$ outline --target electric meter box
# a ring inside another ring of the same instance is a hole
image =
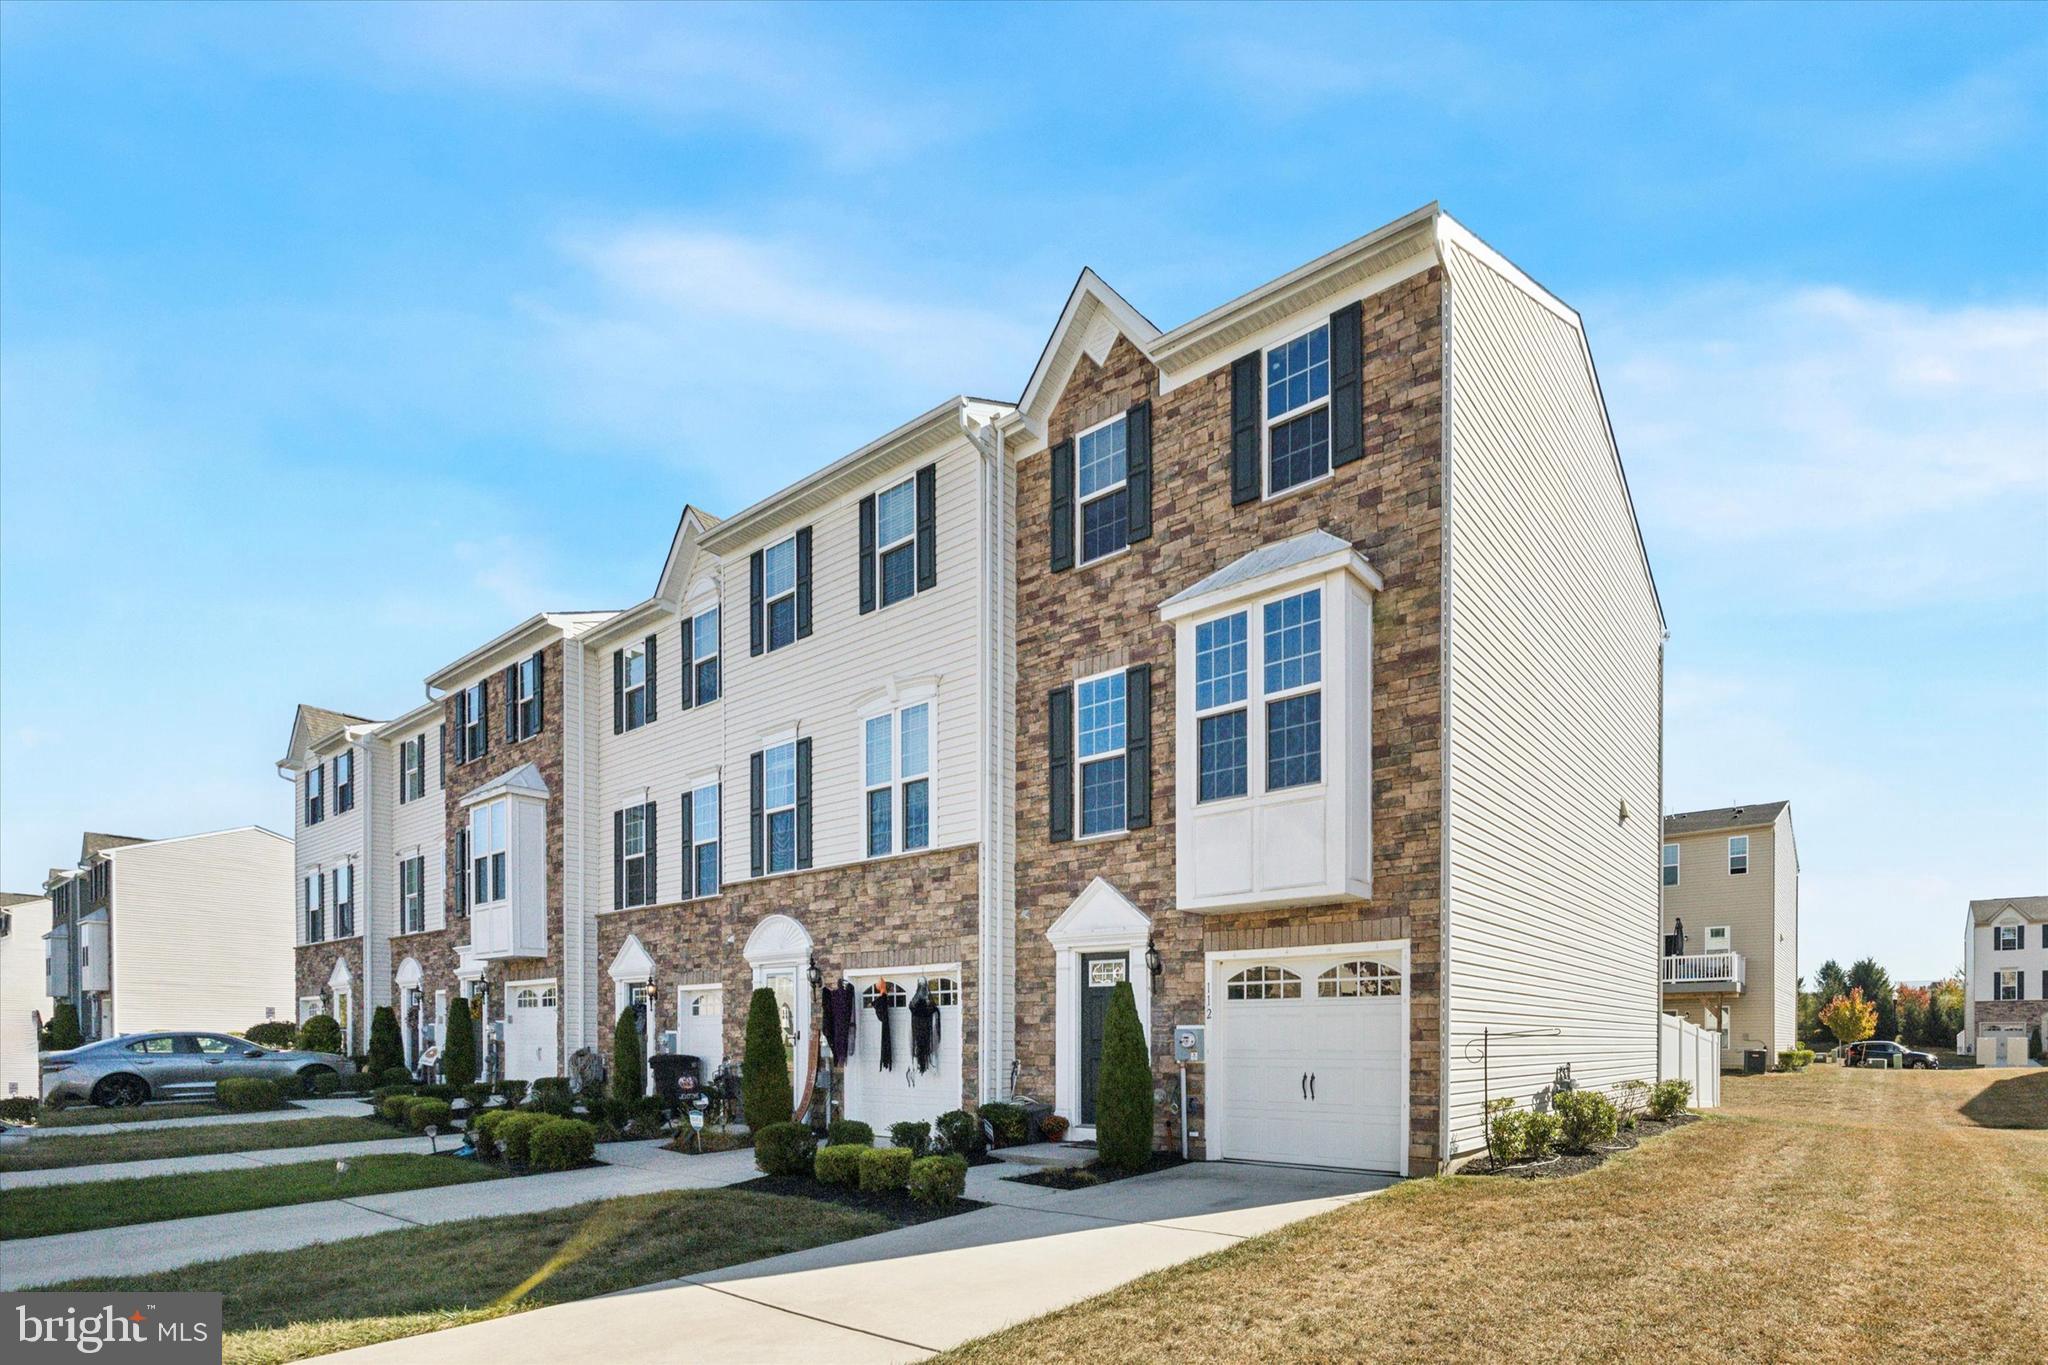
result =
[[[1175,1061],[1179,1063],[1202,1063],[1205,1059],[1205,1025],[1176,1025],[1173,1031],[1173,1048]]]

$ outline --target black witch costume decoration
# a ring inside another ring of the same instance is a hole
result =
[[[913,1060],[919,1073],[931,1070],[941,1033],[940,1007],[932,1001],[927,982],[921,980],[909,1005]]]
[[[852,1055],[855,1035],[856,994],[853,986],[843,979],[836,985],[822,990],[822,1001],[826,1040],[836,1062],[843,1063]]]
[[[884,980],[876,982],[873,988],[873,1009],[879,1020],[878,1060],[881,1070],[893,1070],[893,1051],[890,1021],[889,983]]]

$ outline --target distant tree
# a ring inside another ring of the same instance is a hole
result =
[[[1823,1002],[1817,992],[1806,989],[1805,978],[1800,978],[1796,984],[1795,1036],[1803,1042],[1815,1042],[1826,1036],[1826,1030],[1819,1023],[1819,1012]]]
[[[1930,1021],[1932,1010],[1931,993],[1926,988],[1901,985],[1896,989],[1896,1007],[1900,1040],[1914,1046],[1925,1046],[1934,1040],[1931,1035],[1935,1030]]]
[[[1841,1045],[1872,1038],[1877,1024],[1877,1009],[1862,996],[1860,988],[1852,988],[1848,995],[1837,995],[1821,1012],[1819,1019]]]
[[[1829,959],[1822,964],[1815,975],[1812,990],[1818,1001],[1823,1005],[1838,996],[1847,994],[1852,987],[1847,975],[1835,960]]]
[[[391,1006],[379,1006],[372,1014],[367,1067],[369,1074],[380,1077],[389,1069],[404,1067],[403,1045],[396,1015]]]
[[[1965,995],[1962,975],[1960,970],[1949,978],[1934,982],[1930,988],[1930,1023],[1939,1032],[1934,1041],[1943,1047],[1953,1047],[1964,1026]]]
[[[58,1001],[55,1006],[42,1041],[43,1051],[62,1051],[81,1046],[82,1040],[76,1009],[70,1001]]]
[[[1876,1037],[1893,1040],[1899,1036],[1899,1022],[1895,991],[1888,974],[1874,959],[1866,957],[1853,964],[1848,973],[1849,986],[1853,989],[1860,989],[1864,1000],[1873,1005],[1877,1012]]]
[[[475,1083],[478,1072],[477,1041],[468,999],[459,995],[449,1001],[445,1022],[445,1038],[441,1041],[439,1062],[444,1083],[457,1086],[467,1086]]]

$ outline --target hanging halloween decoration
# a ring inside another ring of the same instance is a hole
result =
[[[877,980],[873,987],[873,1009],[879,1020],[878,1049],[878,1062],[881,1070],[893,1070],[893,1051],[890,1018],[890,988],[887,980]]]
[[[933,1065],[941,1033],[940,1008],[932,999],[928,981],[921,980],[909,1005],[911,1024],[911,1043],[914,1063],[919,1072],[929,1071]]]
[[[826,1036],[835,1062],[843,1065],[853,1052],[855,1035],[855,1017],[858,1011],[856,992],[850,983],[842,979],[838,984],[823,990],[822,997]]]

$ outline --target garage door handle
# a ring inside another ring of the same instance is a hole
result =
[[[1315,1100],[1315,1073],[1310,1073],[1309,1082],[1309,1099]]]
[[[1302,1098],[1308,1099],[1308,1072],[1303,1072],[1301,1082]]]

